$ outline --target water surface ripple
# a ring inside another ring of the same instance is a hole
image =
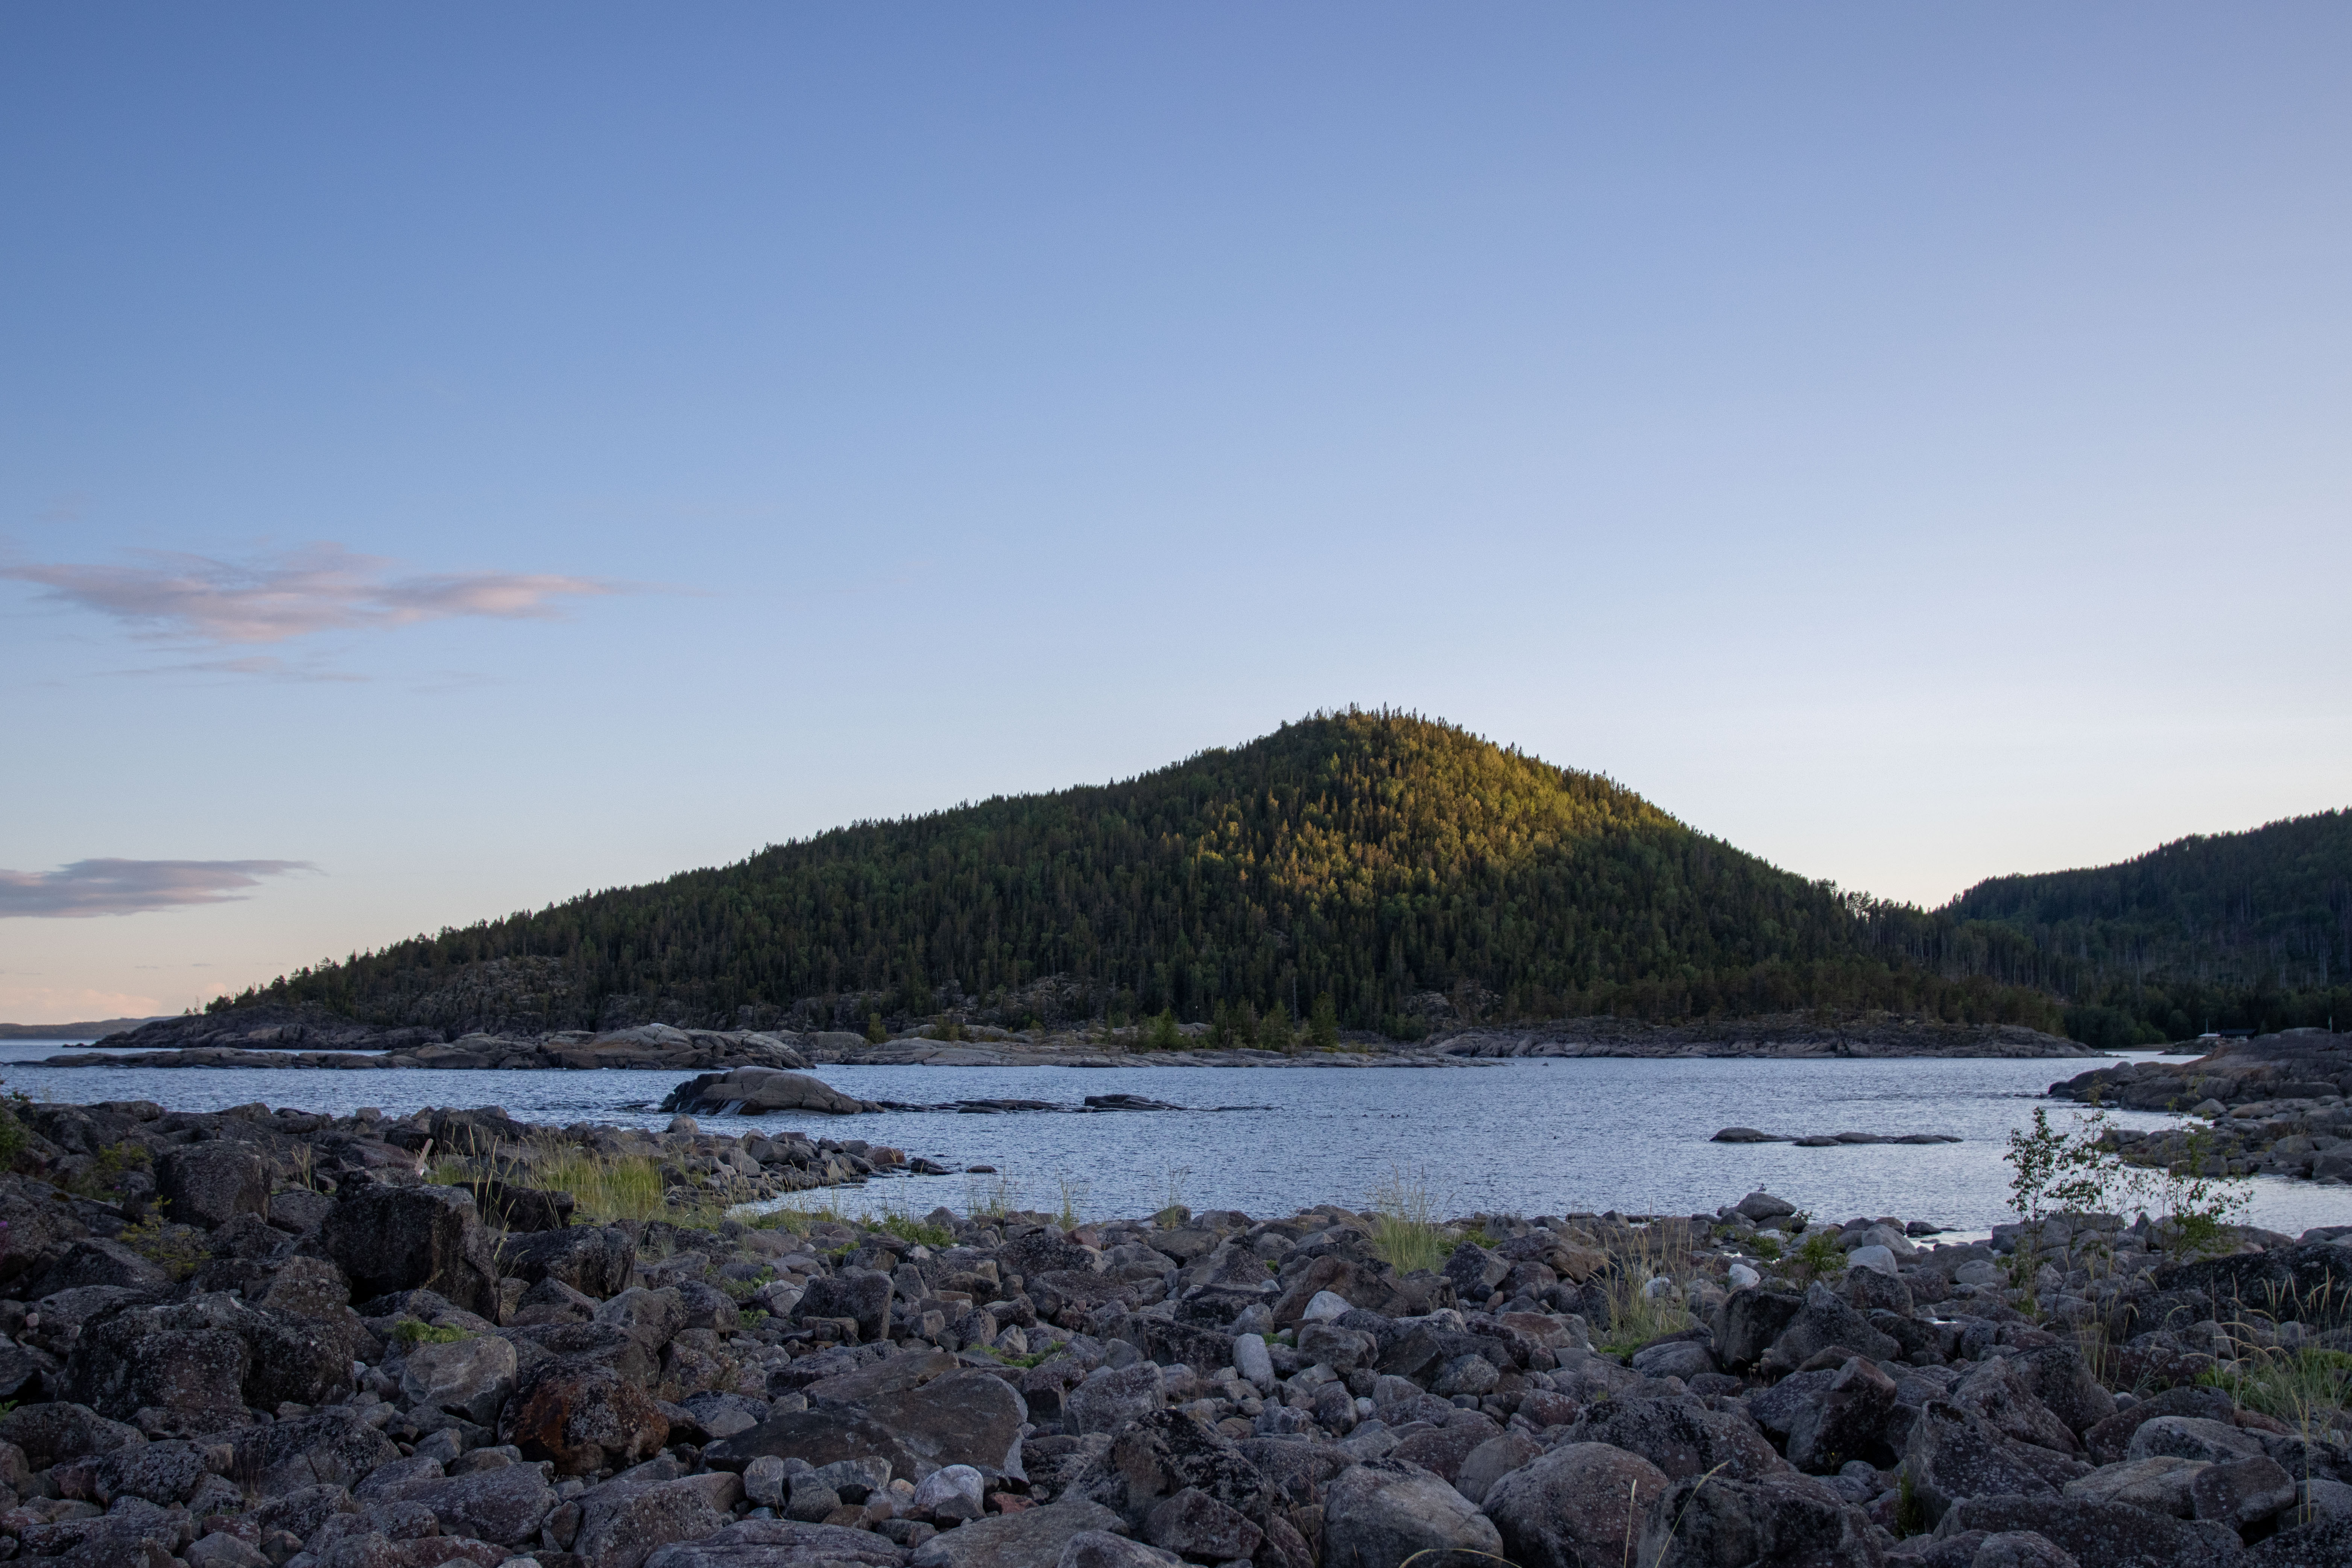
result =
[[[954,1167],[995,1164],[1031,1206],[1059,1207],[1066,1182],[1088,1215],[1144,1214],[1170,1200],[1267,1214],[1325,1201],[1358,1205],[1398,1171],[1422,1179],[1444,1212],[1710,1211],[1761,1185],[1824,1217],[1889,1215],[1978,1230],[2005,1217],[2004,1134],[2044,1103],[2063,1121],[2074,1109],[2037,1100],[2049,1084],[2116,1058],[2070,1059],[1727,1060],[1595,1058],[1514,1060],[1465,1069],[1265,1070],[1253,1068],[821,1067],[816,1075],[859,1099],[923,1102],[1018,1097],[1076,1105],[1086,1095],[1121,1091],[1186,1106],[1266,1107],[1207,1113],[1019,1114],[901,1113],[699,1119],[712,1131],[791,1127],[814,1134],[887,1143]],[[520,1121],[664,1126],[657,1105],[677,1079],[648,1071],[43,1068],[27,1063],[63,1048],[50,1041],[0,1044],[0,1074],[11,1089],[63,1101],[148,1099],[175,1109],[210,1110],[255,1101],[342,1114],[368,1104],[399,1115],[422,1107],[500,1105]],[[2266,1179],[2257,1184],[2255,1222],[2292,1234],[2316,1224],[2352,1224],[2352,1189]],[[1711,1133],[1732,1123],[1793,1134],[1954,1132],[1958,1144],[1821,1147],[1713,1144]],[[877,1182],[847,1202],[965,1208],[975,1180],[961,1175]],[[2163,1126],[2169,1116],[2124,1112],[2126,1125]]]

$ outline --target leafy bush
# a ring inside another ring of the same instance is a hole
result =
[[[161,1268],[174,1280],[184,1280],[209,1257],[200,1237],[186,1226],[166,1226],[160,1215],[152,1215],[137,1223],[125,1226],[117,1239],[144,1258]]]

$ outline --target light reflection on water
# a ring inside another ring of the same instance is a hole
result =
[[[1083,1185],[1083,1213],[1139,1215],[1165,1205],[1173,1185],[1189,1204],[1271,1214],[1326,1201],[1358,1205],[1397,1172],[1423,1179],[1443,1212],[1706,1212],[1761,1185],[1826,1218],[1889,1215],[1977,1231],[2007,1217],[2003,1135],[2025,1124],[2047,1085],[2116,1058],[2038,1060],[1529,1060],[1449,1069],[821,1067],[816,1076],[861,1099],[919,1101],[1025,1097],[1076,1105],[1085,1095],[1123,1091],[1190,1107],[1247,1106],[1253,1110],[1079,1115],[910,1112],[845,1118],[808,1115],[699,1118],[707,1131],[779,1129],[890,1144],[951,1166],[992,1163],[1018,1186],[1021,1204],[1057,1209],[1064,1182]],[[401,1115],[424,1106],[501,1106],[520,1121],[665,1126],[657,1103],[681,1078],[651,1071],[45,1068],[26,1064],[64,1048],[57,1042],[0,1042],[0,1074],[10,1089],[64,1101],[149,1099],[176,1109],[214,1110],[255,1101],[342,1114],[368,1104]],[[2352,1224],[2352,1190],[2259,1181],[2252,1219],[2292,1235],[2316,1224]],[[1822,1147],[1712,1144],[1711,1133],[1730,1123],[1789,1133],[1957,1132],[1960,1144]],[[877,1183],[845,1202],[964,1208],[981,1179],[957,1175]],[[2170,1116],[2121,1112],[2125,1125],[2165,1126]]]

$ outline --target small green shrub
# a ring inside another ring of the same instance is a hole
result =
[[[145,1170],[152,1161],[147,1148],[138,1143],[126,1141],[101,1147],[93,1156],[89,1168],[69,1184],[69,1189],[84,1196],[105,1199],[120,1196],[125,1177],[134,1170]]]
[[[1845,1255],[1837,1246],[1834,1237],[1825,1231],[1817,1229],[1808,1232],[1798,1244],[1791,1264],[1807,1284],[1821,1277],[1843,1270]]]
[[[201,1239],[184,1227],[167,1227],[160,1215],[152,1215],[135,1224],[125,1226],[118,1240],[163,1269],[174,1280],[184,1280],[191,1276],[208,1256]]]
[[[933,1248],[943,1248],[954,1245],[954,1233],[942,1226],[929,1225],[903,1215],[888,1215],[877,1218],[869,1215],[866,1222],[871,1228],[877,1228],[905,1240]]]

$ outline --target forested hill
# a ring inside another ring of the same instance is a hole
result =
[[[896,1024],[948,1011],[1012,1022],[1160,1013],[1248,1027],[1276,1007],[1294,1019],[1328,994],[1342,1024],[1412,1035],[1433,1011],[1493,1020],[1617,1012],[1656,1019],[1817,1005],[1889,1008],[1960,1020],[2054,1024],[2057,1010],[2042,994],[1877,956],[1858,901],[1695,832],[1605,777],[1560,768],[1419,717],[1355,711],[1318,717],[1120,784],[1007,798],[899,821],[860,824],[642,888],[611,890],[299,972],[236,1000],[318,1001],[363,1020],[461,1027],[559,1028],[629,1023],[856,1025],[876,1010]]]
[[[2044,985],[2069,999],[2068,1032],[2105,1046],[2184,1038],[2211,1027],[2352,1026],[2352,812],[2337,810],[2279,821],[2248,832],[2185,837],[2124,863],[2094,868],[1989,879],[1958,897],[1935,918],[2020,951],[1999,972],[2004,978]]]

